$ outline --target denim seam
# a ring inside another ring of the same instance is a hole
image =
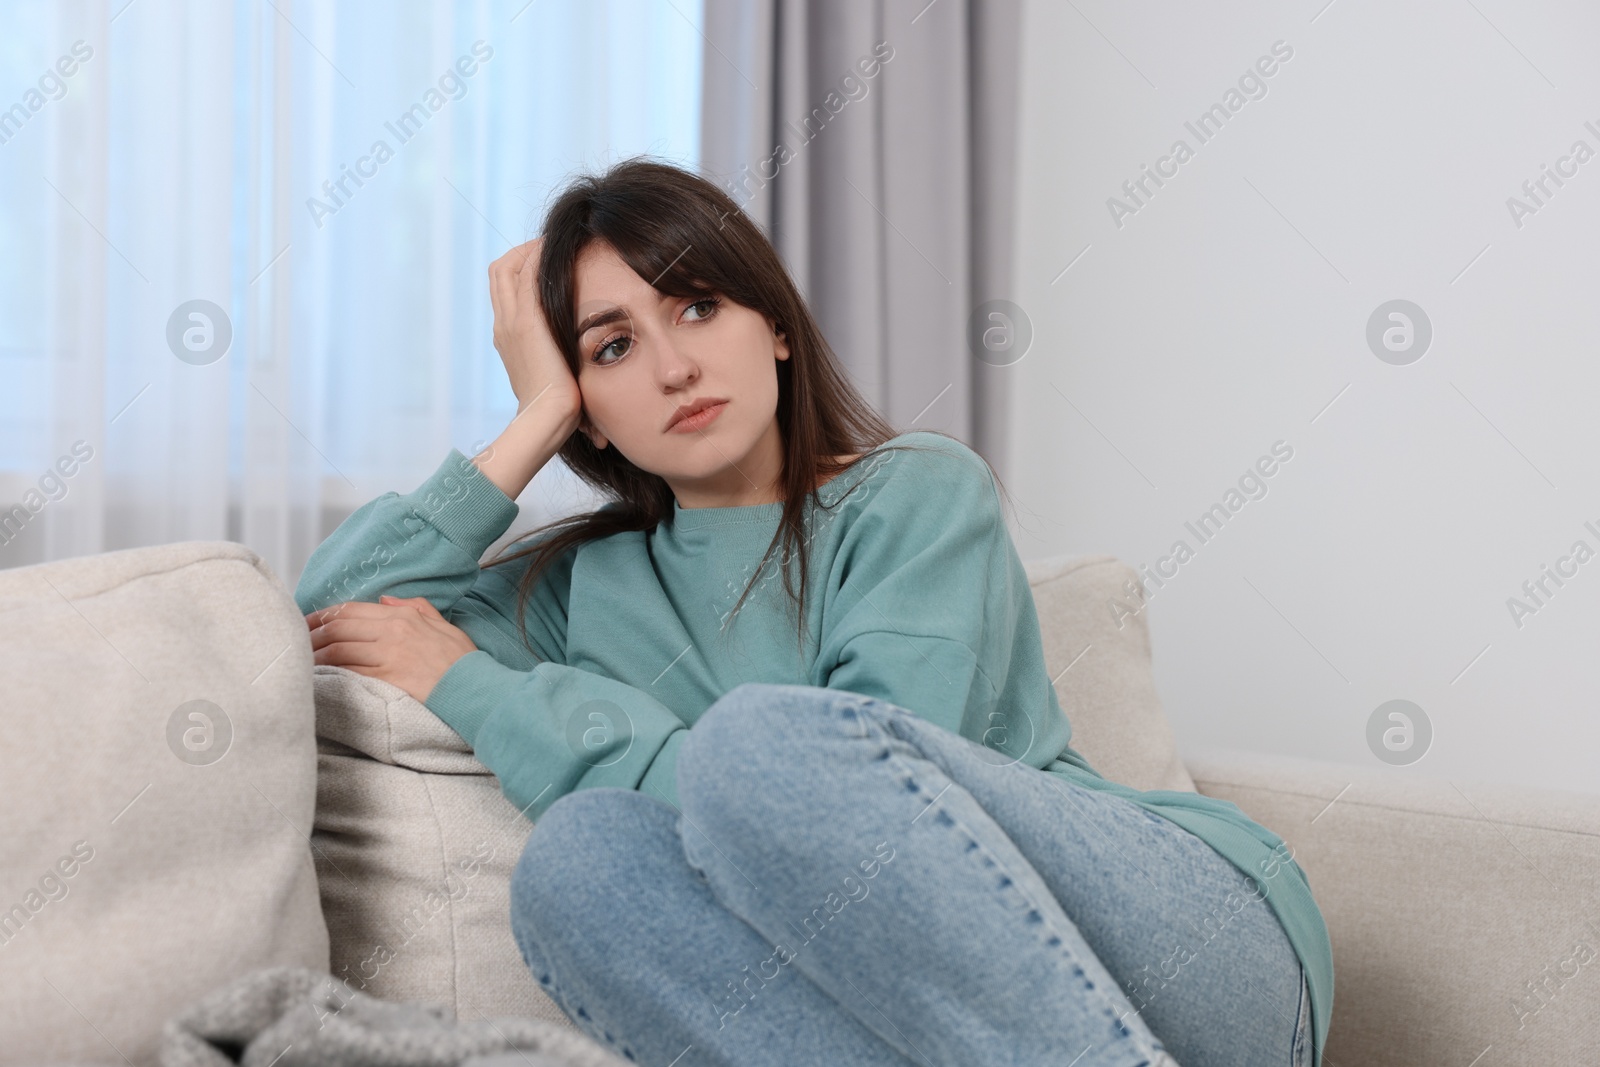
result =
[[[600,1022],[582,1004],[576,1003],[561,980],[559,973],[546,952],[539,950],[540,969],[530,967],[528,972],[537,987],[566,1015],[571,1026],[595,1042],[603,1042],[620,1054],[626,1053],[626,1058],[631,1062],[638,1061],[625,1043],[619,1043]],[[538,973],[541,969],[548,978],[548,982],[541,981]],[[522,955],[520,942],[516,947]]]
[[[945,811],[954,826],[960,829],[993,862],[995,869],[1011,880],[1011,885],[1026,902],[1031,911],[1039,913],[1041,930],[1046,930],[1060,941],[1059,956],[1081,970],[1081,964],[1070,948],[1067,939],[1060,930],[1056,929],[1040,907],[981,840],[954,816]],[[1164,1050],[1158,1043],[1158,1047],[1147,1047],[1134,1031],[1126,1026],[1113,1003],[1100,984],[1090,983],[1112,1023],[1127,1032],[1127,1039],[1138,1053],[1157,1063]],[[869,712],[874,725],[884,732],[907,744],[915,744],[892,729],[893,714]],[[890,749],[888,761],[899,767],[906,778],[915,782],[915,770]],[[928,759],[954,784],[958,784],[935,761]],[[858,714],[866,709],[865,704],[859,703],[853,706]],[[1039,946],[1047,950],[1051,947],[1046,940],[1040,939]],[[924,810],[933,806],[933,799],[925,802]],[[1089,982],[1085,974],[1084,981]]]
[[[1308,1066],[1314,1062],[1314,1057],[1308,1054],[1308,1045],[1313,1039],[1311,1032],[1308,982],[1303,966],[1301,972],[1301,989],[1296,1021],[1296,1030],[1293,1041],[1292,1062],[1296,1067]]]
[[[574,1027],[587,1034],[582,1022],[595,1023],[593,1018],[582,1005],[575,1005],[559,977],[556,969],[545,953],[541,952],[541,964],[549,979],[548,984],[539,981],[537,974],[533,976],[536,983],[561,1009]]]

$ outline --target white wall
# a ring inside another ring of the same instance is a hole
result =
[[[1518,626],[1506,602],[1580,540],[1600,554],[1600,362],[1595,359],[1600,320],[1600,155],[1516,225],[1506,201],[1581,141],[1600,154],[1600,7],[1575,0],[1189,4],[1035,0],[1026,6],[1016,299],[1033,323],[1034,341],[1020,363],[981,372],[1017,376],[1010,489],[1018,504],[1022,556],[1108,551],[1133,564],[1153,564],[1182,538],[1195,552],[1148,602],[1159,688],[1183,748],[1242,747],[1383,768],[1366,737],[1373,710],[1393,698],[1415,701],[1433,726],[1426,755],[1394,773],[1600,790],[1600,555],[1585,564]],[[1409,366],[1380,361],[1366,342],[1368,316],[1395,297],[1420,304],[1434,327],[1430,349]],[[1206,545],[1185,528],[1280,440],[1294,452]],[[1186,128],[1280,40],[1294,52],[1207,144]],[[1182,138],[1195,154],[1118,227],[1106,202]]]

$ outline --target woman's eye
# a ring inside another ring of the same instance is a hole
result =
[[[687,312],[694,312],[689,317],[691,322],[710,318],[714,314],[718,304],[717,300],[713,298],[706,298],[689,305]]]
[[[601,344],[595,351],[592,361],[599,365],[609,365],[627,354],[631,347],[632,339],[625,335],[620,335]],[[607,360],[602,359],[608,353],[613,353],[617,359]]]

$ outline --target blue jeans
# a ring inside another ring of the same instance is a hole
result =
[[[513,876],[510,923],[531,973],[579,1028],[627,1059],[657,1067],[785,1064],[1136,1067],[1298,1067],[1312,1063],[1303,975],[1283,930],[1252,881],[1198,837],[1126,800],[1071,784],[874,698],[825,688],[750,683],[721,697],[685,737],[677,767],[678,810],[656,797],[614,787],[580,790],[558,799],[535,825]]]

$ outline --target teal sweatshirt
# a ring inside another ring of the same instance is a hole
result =
[[[1279,836],[1252,821],[1234,803],[1184,791],[1136,790],[1101,777],[1069,744],[1071,728],[1051,683],[1031,589],[1007,528],[994,479],[979,455],[945,435],[916,430],[896,437],[823,486],[807,510],[808,578],[804,641],[774,553],[738,614],[729,616],[779,526],[782,504],[681,509],[651,531],[619,533],[567,552],[547,570],[526,604],[528,651],[515,622],[517,583],[529,560],[480,570],[479,559],[518,516],[517,506],[457,449],[415,493],[386,493],[358,509],[311,555],[295,594],[303,613],[344,601],[377,601],[380,594],[426,598],[479,647],[451,665],[425,703],[471,745],[509,800],[533,820],[565,793],[607,785],[642,790],[676,805],[675,770],[679,746],[702,714],[722,695],[745,681],[810,685],[877,697],[1052,775],[1125,798],[1195,834],[1259,884],[1307,972],[1318,1065],[1332,1010],[1333,972],[1329,936],[1305,877]]]

